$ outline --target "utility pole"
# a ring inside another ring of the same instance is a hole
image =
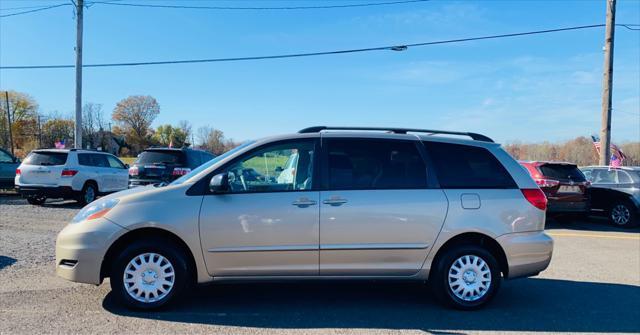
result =
[[[76,42],[76,88],[75,111],[75,131],[74,148],[82,148],[82,53],[83,31],[83,16],[84,0],[76,0],[77,39]]]
[[[12,128],[11,115],[9,105],[9,96],[8,91],[5,91],[5,97],[8,126],[9,137],[11,153],[15,158],[14,147],[14,143],[12,133]]]
[[[41,121],[41,117],[38,113],[37,117],[37,121],[38,137],[38,148],[42,148],[42,132]]]
[[[612,85],[614,48],[615,22],[615,18],[616,0],[606,0],[606,26],[604,52],[604,67],[603,84],[602,107],[602,121],[600,139],[600,150],[599,165],[609,165],[611,154],[610,150],[611,134],[612,89]]]

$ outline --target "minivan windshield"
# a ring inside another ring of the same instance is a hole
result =
[[[65,152],[31,152],[24,161],[24,164],[29,165],[49,166],[64,165],[66,162],[68,154]]]
[[[256,142],[254,141],[248,141],[210,160],[197,168],[193,170],[189,173],[175,180],[169,185],[178,185],[183,183],[190,179],[194,176],[214,165],[220,161],[228,157],[246,147]]]

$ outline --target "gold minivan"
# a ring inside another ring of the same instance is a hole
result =
[[[221,281],[327,279],[396,279],[428,281],[438,299],[447,305],[461,309],[473,309],[484,305],[494,297],[502,280],[535,275],[548,267],[554,243],[544,232],[546,198],[526,171],[496,143],[481,134],[414,129],[311,127],[297,133],[248,142],[212,160],[168,185],[149,185],[109,195],[86,206],[58,235],[56,247],[56,270],[58,275],[71,281],[99,284],[108,276],[115,297],[127,307],[142,309],[157,308],[186,295],[194,284]]]

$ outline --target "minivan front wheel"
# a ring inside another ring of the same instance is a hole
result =
[[[111,288],[117,299],[127,307],[135,309],[154,309],[165,305],[180,296],[188,281],[187,263],[183,254],[172,244],[165,241],[139,241],[130,245],[118,255],[113,265],[110,276]]]
[[[436,261],[434,272],[430,278],[430,283],[437,299],[446,305],[459,309],[468,310],[480,308],[491,300],[497,292],[501,282],[501,274],[498,263],[494,256],[483,248],[471,245],[455,246],[447,251]]]

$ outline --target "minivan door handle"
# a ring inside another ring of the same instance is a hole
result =
[[[317,203],[316,201],[308,199],[309,198],[300,198],[292,203],[292,205],[297,206],[301,208],[305,208],[314,205],[318,204]]]
[[[347,200],[339,197],[332,197],[332,198],[324,200],[323,203],[326,204],[333,206],[339,206],[345,203],[347,203]]]

